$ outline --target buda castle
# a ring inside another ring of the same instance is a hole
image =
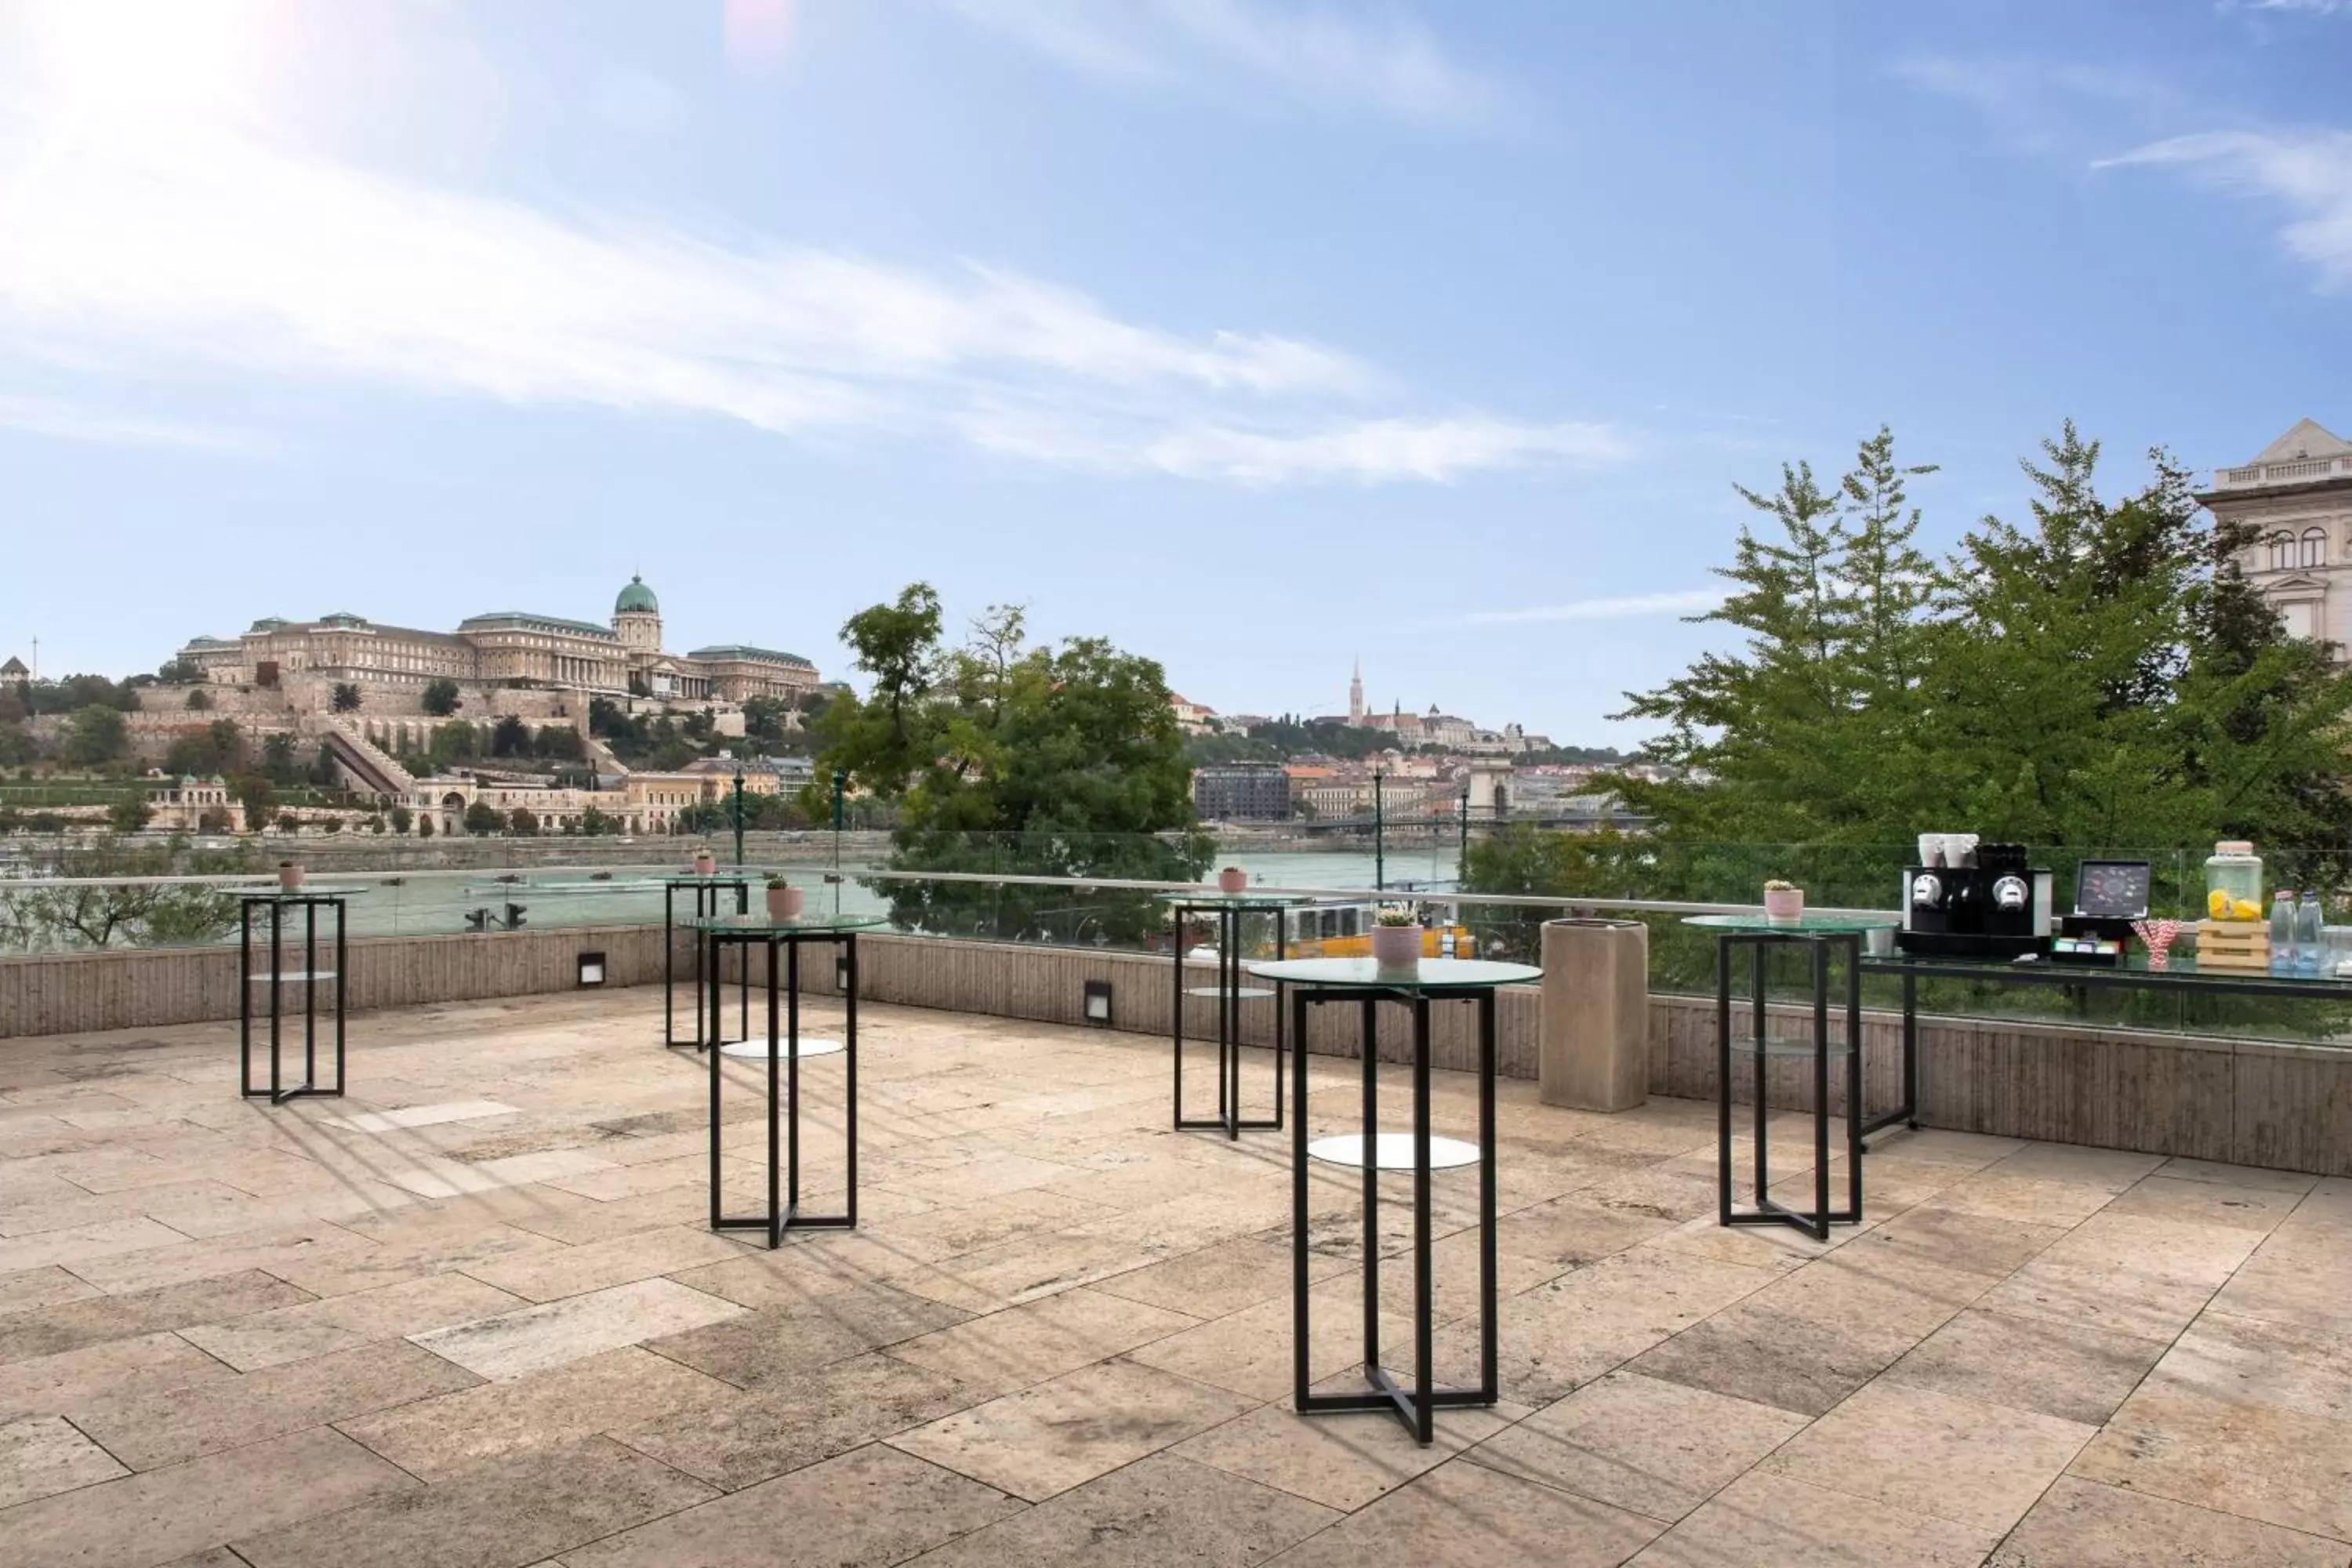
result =
[[[814,664],[794,654],[745,645],[709,646],[678,655],[664,651],[659,602],[641,578],[634,577],[618,594],[608,626],[527,612],[501,611],[470,616],[448,633],[383,625],[343,612],[304,622],[265,616],[237,637],[195,637],[177,656],[215,684],[272,689],[291,684],[323,691],[330,684],[351,683],[362,690],[413,693],[436,679],[479,686],[534,687],[617,696],[633,694],[659,700],[740,704],[751,698],[795,699],[818,686]]]

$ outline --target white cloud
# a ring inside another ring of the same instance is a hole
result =
[[[2352,288],[2352,132],[2324,130],[2295,132],[2220,132],[2177,137],[2149,144],[2095,164],[2102,168],[2139,165],[2181,167],[2231,189],[2267,197],[2295,215],[2280,233],[2290,254],[2316,269],[2324,288]]]
[[[1391,8],[1286,0],[951,0],[958,11],[1086,75],[1118,81],[1171,84],[1208,82],[1234,75],[1315,108],[1373,112],[1410,122],[1472,129],[1496,129],[1525,121],[1531,114],[1522,95],[1502,79],[1453,59],[1425,26]]]
[[[1486,468],[1612,459],[1623,444],[1607,426],[1463,414],[1416,416],[1390,378],[1350,353],[1290,336],[1250,330],[1172,331],[1124,319],[1083,292],[980,262],[922,269],[834,250],[691,231],[650,217],[558,212],[339,162],[273,127],[260,78],[237,40],[268,37],[266,22],[227,26],[241,12],[116,0],[63,0],[26,14],[44,20],[27,79],[0,92],[0,368],[136,379],[235,375],[387,385],[431,395],[730,419],[785,436],[944,438],[1030,461],[1101,471],[1152,471],[1228,483],[1445,481]],[[1154,0],[1197,29],[1255,26],[1215,5]],[[172,20],[153,35],[112,26],[127,17]]]
[[[1963,104],[1978,112],[2001,139],[2020,153],[2039,154],[2085,143],[2110,128],[2118,116],[2130,117],[2151,129],[2166,116],[2189,109],[2189,100],[2168,83],[2136,69],[2114,65],[2079,65],[1990,57],[1913,57],[1894,63],[1891,74],[1923,89]]]
[[[1494,626],[1633,618],[1666,615],[1701,614],[1717,608],[1727,595],[1719,589],[1695,590],[1576,601],[1558,605],[1477,612],[1461,617],[1458,624],[1465,626]]]
[[[255,438],[235,431],[123,415],[40,397],[0,395],[0,427],[55,438],[113,445],[173,447],[223,451],[251,451],[261,445]]]
[[[1076,291],[998,268],[969,265],[939,276],[837,252],[706,238],[651,222],[565,221],[516,203],[404,183],[219,127],[165,137],[29,143],[0,164],[0,326],[14,355],[79,366],[97,357],[131,370],[331,376],[507,401],[719,416],[780,433],[966,434],[990,449],[1073,467],[1146,468],[1226,480],[1453,479],[1482,468],[1609,455],[1606,431],[1474,416],[1448,419],[1366,418],[1365,399],[1393,395],[1384,376],[1351,354],[1290,337],[1234,330],[1182,335],[1122,320]]]

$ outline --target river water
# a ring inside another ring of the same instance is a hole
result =
[[[504,874],[521,879],[505,882],[493,868],[460,873],[317,871],[309,879],[312,890],[348,893],[351,936],[446,934],[467,931],[475,915],[487,912],[488,929],[506,929],[509,904],[518,905],[526,929],[647,923],[663,920],[665,895],[657,868],[617,866],[589,870],[541,868]],[[1217,864],[1241,866],[1255,886],[1364,890],[1380,883],[1399,892],[1451,889],[1459,868],[1454,846],[1423,844],[1391,851],[1378,860],[1369,850],[1235,850],[1221,855]],[[750,901],[759,908],[764,870],[772,868],[806,890],[811,908],[837,903],[845,912],[881,913],[887,910],[888,883],[865,884],[856,876],[869,862],[845,858],[838,885],[825,884],[830,859],[812,858],[769,868],[751,867]]]

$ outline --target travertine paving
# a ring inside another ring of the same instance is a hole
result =
[[[2352,1564],[2352,1182],[1930,1131],[1889,1137],[1867,1159],[1869,1225],[1831,1242],[1715,1226],[1713,1108],[1667,1100],[1616,1118],[1552,1110],[1509,1084],[1501,1112],[1502,1407],[1444,1413],[1428,1450],[1383,1416],[1300,1419],[1291,1410],[1288,1139],[1171,1133],[1164,1041],[876,1006],[861,1021],[862,1229],[793,1237],[777,1253],[708,1231],[704,1067],[659,1047],[657,992],[424,1008],[354,1020],[350,1100],[268,1108],[236,1098],[230,1027],[0,1042],[0,1560],[14,1568],[183,1563],[215,1568],[698,1568],[738,1564],[1327,1564],[1965,1565]],[[1312,1191],[1314,1375],[1347,1384],[1361,1352],[1360,1191],[1352,1175],[1318,1170]],[[1441,1373],[1474,1365],[1475,1174],[1439,1177]],[[843,1058],[808,1060],[810,1205],[836,1202]],[[752,1063],[728,1062],[730,1206],[752,1207],[765,1189]],[[1355,1067],[1318,1059],[1317,1131],[1342,1131]],[[1381,1269],[1390,1342],[1409,1345],[1410,1272],[1402,1259]],[[1474,1131],[1472,1085],[1441,1074],[1441,1125]],[[1775,1150],[1802,1179],[1801,1117]],[[1383,1251],[1408,1244],[1402,1207],[1383,1226]]]

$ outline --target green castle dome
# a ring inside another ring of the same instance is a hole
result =
[[[634,612],[658,614],[658,602],[653,591],[644,584],[641,577],[633,575],[631,583],[623,588],[616,598],[614,608],[615,614]]]

